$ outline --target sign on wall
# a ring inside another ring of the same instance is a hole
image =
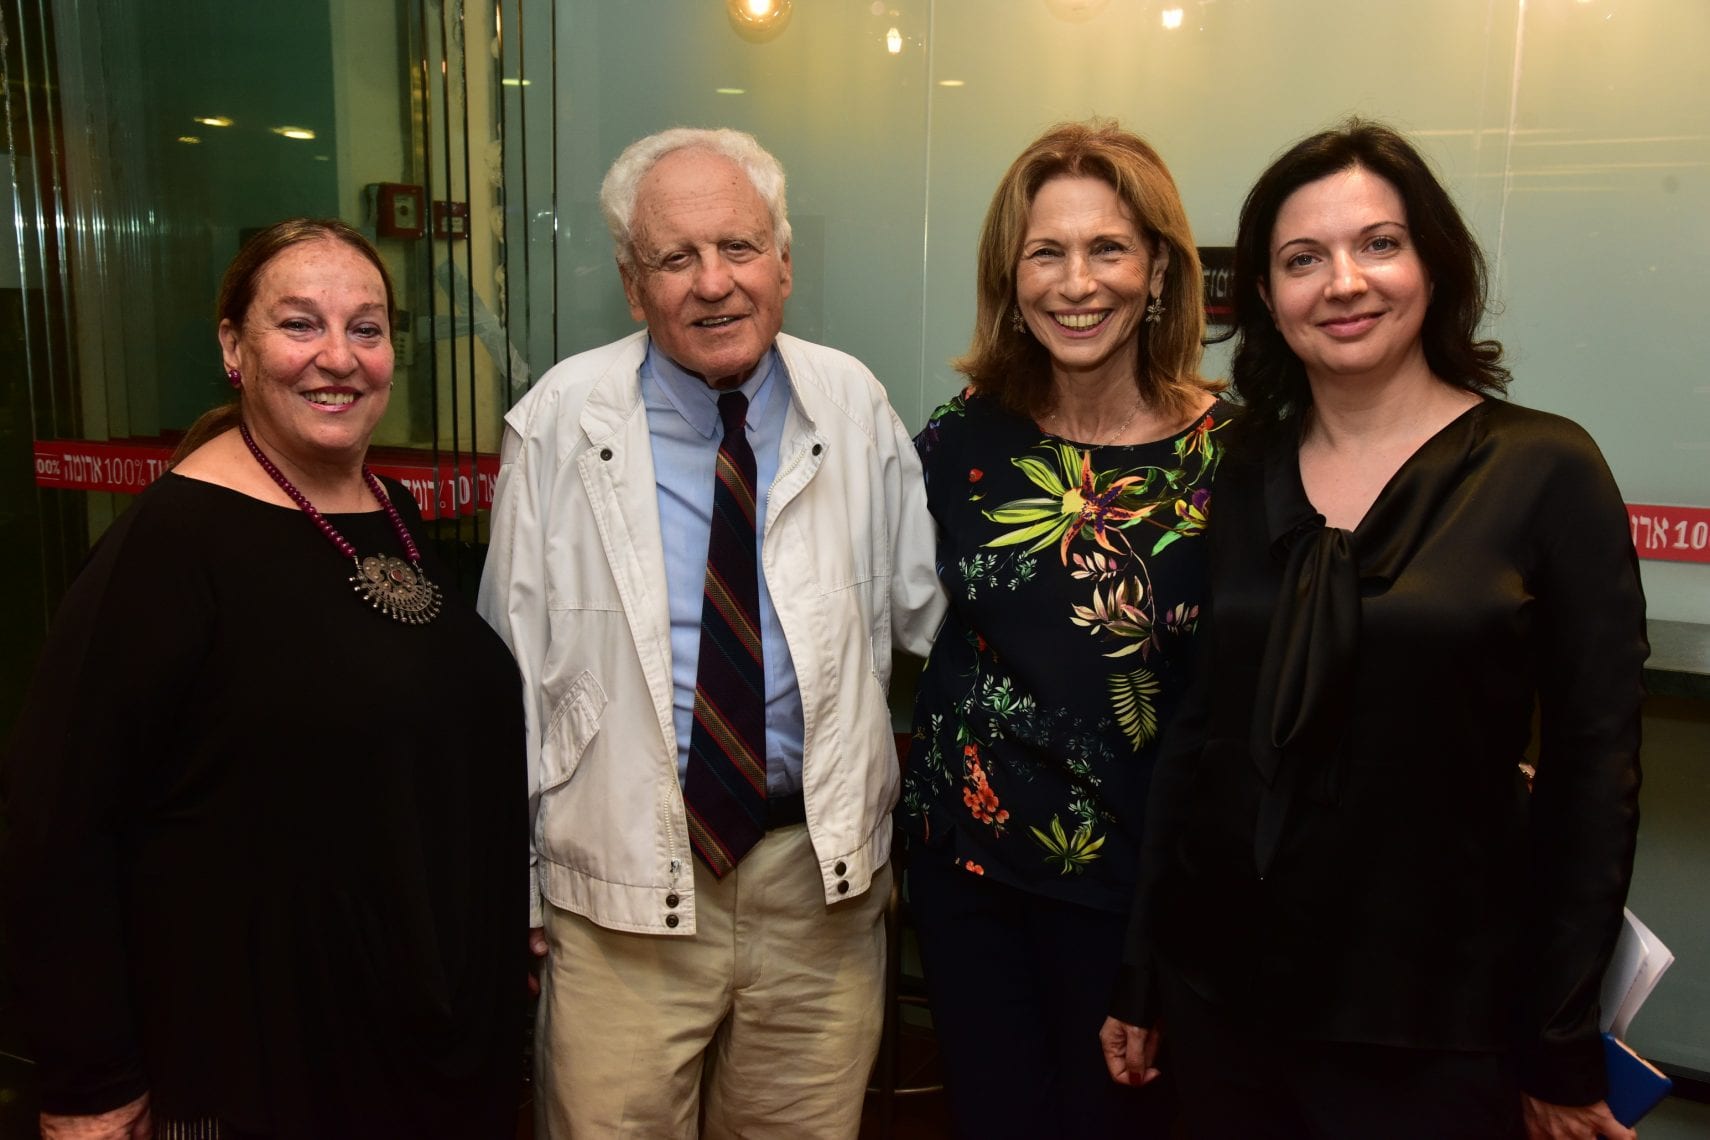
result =
[[[1710,508],[1627,504],[1631,533],[1639,557],[1644,559],[1704,563],[1710,563]]]
[[[138,493],[166,471],[172,448],[164,444],[66,440],[49,440],[34,442],[36,485],[49,488],[124,493]],[[449,517],[491,508],[500,461],[492,454],[434,463],[431,454],[398,450],[374,452],[369,465],[377,474],[399,480],[416,499],[424,520]],[[1710,564],[1710,508],[1627,504],[1631,533],[1639,558]]]
[[[1227,330],[1234,323],[1234,247],[1196,247],[1202,265],[1205,317],[1208,333],[1220,333]]]
[[[71,440],[34,441],[36,485],[49,488],[124,493],[138,493],[166,471],[172,447],[154,442],[131,443]],[[376,474],[398,480],[412,493],[425,520],[467,514],[491,507],[499,463],[496,455],[480,455],[435,463],[430,453],[399,450],[373,452],[369,465]]]

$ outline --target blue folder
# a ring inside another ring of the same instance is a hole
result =
[[[1669,1093],[1673,1083],[1668,1077],[1611,1034],[1603,1033],[1608,1081],[1607,1105],[1614,1117],[1624,1125],[1633,1126]]]

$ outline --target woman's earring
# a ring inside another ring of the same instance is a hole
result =
[[[1018,305],[1012,307],[1010,321],[1012,329],[1018,334],[1025,334],[1028,330],[1024,319]]]
[[[1160,297],[1154,296],[1149,300],[1144,313],[1144,322],[1148,324],[1155,324],[1159,323],[1165,308]]]
[[[242,388],[242,377],[240,372],[235,368],[227,368],[226,375],[231,388],[237,390]]]

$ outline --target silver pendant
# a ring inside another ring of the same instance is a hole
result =
[[[374,608],[395,620],[410,624],[424,624],[436,617],[441,607],[440,591],[417,566],[394,556],[374,555],[357,560],[357,574],[350,578],[356,592]]]

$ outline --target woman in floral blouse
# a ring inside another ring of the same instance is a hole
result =
[[[1224,414],[1198,367],[1203,327],[1200,267],[1184,210],[1169,172],[1148,143],[1106,121],[1055,126],[1018,156],[998,186],[984,223],[979,252],[977,324],[970,352],[958,364],[970,387],[936,412],[918,439],[938,534],[938,565],[952,608],[919,684],[912,748],[899,816],[910,837],[909,888],[958,1133],[984,1137],[1135,1136],[1158,1094],[1111,1084],[1096,1040],[1119,963],[1155,744],[1187,676],[1204,579],[1203,535]]]

